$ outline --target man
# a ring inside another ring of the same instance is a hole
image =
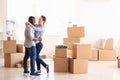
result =
[[[41,75],[35,72],[35,68],[36,54],[36,47],[35,42],[36,38],[34,38],[34,31],[32,27],[30,26],[31,27],[26,27],[25,30],[25,40],[24,44],[25,48],[25,54],[23,62],[24,62],[24,73],[25,75],[29,73],[29,71],[27,65],[27,61],[30,56],[30,67],[31,65],[30,70],[31,70],[30,75],[33,76],[37,76]],[[35,18],[32,16],[30,16],[28,21],[32,24],[36,23],[35,22]]]

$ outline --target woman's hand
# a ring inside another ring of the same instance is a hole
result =
[[[26,22],[25,25],[27,27],[32,26],[32,24],[30,22]]]

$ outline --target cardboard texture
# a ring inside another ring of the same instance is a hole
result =
[[[68,64],[69,66],[68,62],[69,64],[69,59],[67,58],[56,58],[55,56],[54,61],[54,72],[68,72]]]
[[[117,60],[118,64],[118,68],[120,68],[120,59]]]
[[[102,61],[115,61],[116,59],[116,50],[107,50],[99,49],[99,60]]]
[[[67,56],[67,48],[55,48],[55,57],[60,57],[58,58],[62,57],[60,58],[66,58]]]
[[[75,74],[82,73],[87,73],[88,71],[88,60],[86,59],[72,59],[71,57],[70,62],[70,72]]]
[[[103,49],[108,50],[113,50],[114,49],[113,45],[114,46],[113,38],[109,38],[106,40],[104,40],[103,47]]]
[[[3,47],[4,53],[16,53],[16,40],[4,40],[3,43]]]
[[[63,44],[67,46],[69,48],[67,49],[72,49],[72,44],[75,43],[80,43],[80,38],[63,38]]]
[[[92,50],[90,54],[89,60],[92,61],[98,61],[99,54],[99,50],[95,48],[92,48]]]
[[[68,27],[67,29],[67,33],[69,38],[80,38],[85,36],[84,27]]]
[[[9,54],[5,54],[4,57],[4,66],[7,67],[15,67],[15,65],[21,63],[21,61],[23,61],[24,54],[22,53],[13,53]]]
[[[74,43],[72,46],[72,58],[79,59],[89,59],[89,56],[91,52],[91,44],[84,44],[78,43]]]
[[[25,48],[23,44],[17,44],[17,52],[23,53],[24,51],[25,53]]]

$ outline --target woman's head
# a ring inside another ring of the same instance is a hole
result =
[[[34,25],[35,23],[35,17],[34,16],[30,16],[28,20],[30,23]]]
[[[46,17],[43,15],[39,18],[38,23],[40,25],[44,25],[46,21]]]

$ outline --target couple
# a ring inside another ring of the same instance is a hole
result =
[[[23,62],[24,62],[24,73],[25,75],[29,74],[29,71],[27,65],[27,61],[30,56],[30,67],[31,65],[30,70],[31,70],[30,75],[37,76],[41,75],[38,73],[41,73],[40,66],[41,63],[45,68],[48,74],[49,72],[49,65],[44,62],[39,56],[39,54],[43,46],[42,42],[42,38],[44,30],[45,25],[44,27],[46,21],[46,17],[42,15],[39,19],[38,22],[38,24],[35,24],[35,18],[34,16],[30,16],[28,20],[29,21],[24,24],[26,25],[25,32],[25,40],[24,44],[25,48],[25,54]],[[36,60],[37,68],[37,72],[35,72],[35,62]]]

